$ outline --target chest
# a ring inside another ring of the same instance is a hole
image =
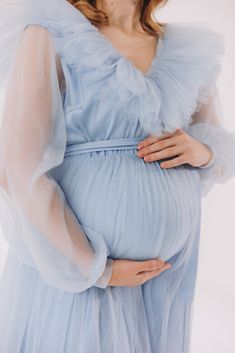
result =
[[[133,65],[144,73],[147,72],[156,54],[158,37],[145,34],[141,33],[130,35],[128,35],[116,28],[107,27],[99,28],[101,34],[107,42],[112,45],[114,49],[122,56],[130,61]]]
[[[108,33],[85,22],[89,27],[89,31],[80,33],[73,33],[69,51],[66,37],[66,46],[59,47],[65,51],[63,57],[65,61],[63,67],[69,68],[69,74],[65,74],[67,84],[65,104],[67,112],[72,113],[76,121],[81,121],[78,114],[93,118],[89,125],[93,128],[99,120],[98,115],[110,123],[110,116],[115,116],[114,122],[119,125],[119,118],[133,126],[138,122],[144,132],[159,135],[164,132],[170,132],[178,128],[184,128],[188,126],[200,100],[206,98],[208,93],[205,86],[215,69],[215,65],[211,59],[211,45],[206,45],[199,37],[198,41],[183,28],[169,26],[165,28],[164,35],[153,45],[153,38],[146,41],[139,40],[128,42],[128,38],[122,39],[109,29]],[[146,59],[140,63],[142,68],[137,68],[138,62],[135,57]],[[146,73],[147,60],[151,63]],[[151,55],[156,48],[156,53],[153,58]]]

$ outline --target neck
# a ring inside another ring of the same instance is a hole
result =
[[[132,34],[135,29],[139,28],[140,23],[139,20],[140,14],[140,10],[139,6],[140,4],[140,0],[97,0],[96,3],[97,8],[103,11],[108,15],[109,21],[109,25],[117,27],[125,33],[128,34]]]

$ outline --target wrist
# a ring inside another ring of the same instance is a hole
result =
[[[215,159],[215,154],[211,146],[210,146],[205,143],[203,143],[206,147],[209,152],[209,157],[206,163],[203,163],[203,164],[198,167],[200,168],[209,168],[214,163]]]
[[[107,260],[106,265],[104,271],[100,277],[97,280],[94,285],[94,286],[102,288],[106,288],[108,285],[112,275],[113,269],[113,264],[114,260],[113,259],[108,257]]]

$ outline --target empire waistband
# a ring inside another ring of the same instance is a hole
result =
[[[86,153],[94,151],[111,150],[132,149],[138,148],[137,147],[138,143],[146,138],[147,137],[131,137],[129,138],[121,138],[115,139],[99,140],[91,141],[83,143],[71,143],[66,145],[65,156],[65,157],[71,155],[75,154]]]

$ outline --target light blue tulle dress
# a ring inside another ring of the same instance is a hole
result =
[[[9,228],[4,220],[6,238],[10,245],[1,281],[0,304],[0,353],[189,353],[193,303],[197,269],[200,228],[201,196],[208,180],[226,180],[225,156],[229,159],[227,150],[220,161],[220,150],[217,146],[218,136],[232,140],[231,135],[222,128],[201,123],[190,129],[191,117],[200,104],[206,103],[218,76],[223,46],[221,36],[201,25],[181,24],[167,24],[163,38],[159,40],[156,55],[147,73],[142,73],[127,58],[123,57],[85,16],[65,1],[33,2],[18,1],[18,7],[14,4],[20,19],[14,23],[18,32],[27,25],[38,25],[49,30],[62,65],[65,80],[60,89],[64,120],[64,126],[59,117],[58,101],[54,101],[55,129],[36,176],[47,173],[48,178],[52,178],[85,232],[97,253],[93,268],[86,281],[76,267],[64,274],[67,259],[60,257],[56,247],[50,246],[40,236],[37,230],[30,228],[31,236],[23,235],[24,231],[16,226]],[[147,137],[149,133],[159,134],[179,127],[202,137],[206,129],[214,133],[204,135],[204,142],[213,147],[216,158],[208,168],[196,168],[186,164],[170,169],[162,169],[159,162],[146,163],[136,155],[137,143]],[[153,259],[159,257],[171,263],[173,267],[156,277],[136,287],[112,287],[103,282],[96,282],[103,272],[107,259],[127,259],[140,260]],[[222,163],[224,173],[215,173]],[[42,201],[41,210],[45,207]]]

